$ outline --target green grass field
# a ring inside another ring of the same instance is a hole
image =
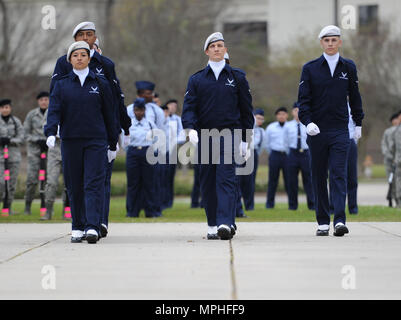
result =
[[[188,204],[180,203],[176,203],[172,209],[165,210],[162,217],[154,219],[144,218],[143,211],[140,218],[127,218],[125,208],[125,198],[113,198],[111,202],[110,218],[110,222],[127,223],[139,223],[144,222],[148,223],[161,222],[206,222],[204,209],[190,209]],[[305,204],[301,205],[298,211],[289,211],[286,204],[277,204],[275,209],[271,210],[265,209],[263,204],[257,204],[255,210],[247,212],[248,218],[238,220],[242,222],[315,222],[315,213],[308,210]],[[370,221],[393,222],[401,222],[401,210],[397,209],[380,206],[360,206],[360,211],[358,215],[347,215],[348,222],[366,222]],[[62,208],[61,203],[56,203],[54,218],[50,221],[39,221],[39,203],[34,203],[32,207],[33,212],[31,216],[27,216],[22,213],[24,209],[24,202],[14,202],[13,209],[17,214],[6,217],[0,217],[0,223],[43,223],[68,222],[61,219],[61,212]]]
[[[119,156],[117,161],[114,166],[111,184],[111,191],[114,196],[124,196],[126,193],[126,186],[125,157]],[[182,170],[178,169],[176,174],[175,183],[175,195],[190,195],[193,183],[193,169]],[[255,188],[256,192],[266,192],[268,180],[268,165],[260,165],[258,169]],[[372,179],[367,179],[363,176],[359,176],[359,182],[366,182],[385,181],[385,170],[384,165],[374,165],[372,168]],[[26,177],[24,173],[20,173],[16,188],[15,199],[23,199],[26,186]],[[278,192],[284,192],[284,185],[282,175],[280,176],[278,188]],[[59,181],[58,196],[60,196],[63,189],[62,178],[60,177]],[[303,192],[303,187],[301,182],[300,187],[300,192]],[[37,198],[40,196],[37,192]]]

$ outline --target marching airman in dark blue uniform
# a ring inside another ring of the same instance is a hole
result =
[[[222,33],[216,32],[209,36],[204,45],[204,51],[210,57],[207,67],[191,76],[189,80],[185,96],[182,117],[183,129],[189,129],[188,135],[191,142],[196,145],[199,141],[200,179],[201,191],[208,222],[208,239],[214,239],[218,237],[223,240],[231,239],[235,231],[235,214],[237,201],[237,193],[236,164],[234,160],[234,150],[239,150],[241,155],[244,156],[247,148],[247,130],[252,130],[254,123],[252,100],[248,83],[244,72],[225,63],[224,56],[227,50],[224,44],[224,39]],[[203,145],[209,147],[209,156],[213,148],[211,136],[201,134],[201,129],[217,129],[219,132],[224,129],[230,130],[232,140],[226,148],[222,135],[218,137],[220,144],[218,151],[219,164],[212,163],[211,157],[201,156],[205,151]],[[240,145],[235,145],[234,129],[240,129],[242,133]],[[228,155],[232,159],[231,163],[226,163],[223,158]]]
[[[103,208],[105,180],[104,164],[107,160],[111,162],[116,156],[116,147],[119,133],[116,127],[115,111],[113,107],[113,96],[108,81],[103,77],[95,74],[88,69],[90,50],[89,45],[83,41],[77,41],[70,46],[66,57],[73,66],[73,70],[65,76],[56,82],[51,94],[47,120],[44,130],[47,137],[47,145],[52,149],[55,145],[55,137],[60,126],[61,147],[64,176],[68,194],[71,203],[72,225],[72,242],[81,242],[85,231],[87,242],[96,243],[99,238],[101,221],[103,214]]]
[[[115,109],[116,127],[119,133],[122,129],[124,133],[122,139],[123,143],[123,147],[127,146],[129,142],[129,128],[131,124],[124,102],[124,95],[122,91],[117,77],[115,71],[115,66],[112,60],[100,54],[101,50],[95,50],[95,43],[97,39],[96,34],[96,28],[94,22],[82,22],[75,27],[72,35],[75,41],[84,41],[88,43],[90,48],[90,58],[89,69],[94,73],[99,76],[105,77],[108,81],[113,94],[113,99],[112,103],[116,105]],[[108,222],[110,198],[110,190],[112,169],[114,161],[105,163],[106,176],[105,181],[105,188],[104,207],[101,228],[101,236],[104,237],[108,234]],[[50,88],[51,93],[56,82],[64,76],[70,73],[72,69],[71,64],[67,62],[65,55],[58,59],[52,77]]]
[[[350,142],[348,127],[349,118],[348,107],[348,99],[351,110],[352,117],[356,125],[354,139],[358,140],[361,136],[362,120],[364,116],[361,97],[359,92],[357,70],[355,63],[351,60],[340,57],[339,50],[342,44],[341,31],[337,26],[326,26],[321,32],[319,36],[324,53],[321,57],[304,65],[299,86],[298,101],[300,105],[299,118],[305,126],[308,135],[307,142],[310,148],[311,156],[312,182],[315,195],[315,205],[318,228],[316,235],[321,236],[327,236],[330,228],[329,200],[327,187],[328,169],[332,176],[333,182],[331,190],[334,210],[334,236],[342,236],[350,231],[346,228],[345,201],[347,187],[346,182],[347,154]]]

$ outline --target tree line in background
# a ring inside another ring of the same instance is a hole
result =
[[[203,54],[203,44],[207,36],[214,31],[214,25],[224,7],[229,5],[229,1],[198,0],[122,0],[120,1],[106,1],[104,16],[107,22],[104,34],[99,34],[103,53],[115,62],[117,74],[126,97],[126,105],[130,104],[136,96],[135,81],[148,80],[156,83],[156,90],[164,101],[170,98],[176,98],[182,104],[189,76],[205,66],[208,58]],[[401,72],[399,57],[401,42],[400,38],[390,38],[387,25],[382,23],[377,33],[356,33],[348,40],[344,41],[342,55],[353,59],[358,66],[361,93],[366,116],[363,128],[363,138],[360,143],[360,162],[368,154],[372,155],[376,162],[381,162],[380,141],[382,133],[389,124],[388,119],[392,113],[401,110]],[[269,56],[269,52],[250,34],[245,34],[240,42],[227,38],[231,64],[246,71],[251,88],[255,107],[264,108],[266,115],[266,123],[274,121],[274,110],[281,105],[290,109],[297,98],[298,86],[301,70],[304,63],[321,55],[322,51],[315,34],[305,35],[297,40],[277,57]],[[30,25],[16,24],[15,19],[3,19],[1,32],[0,69],[2,75],[0,79],[1,97],[10,97],[14,102],[14,113],[23,120],[28,111],[36,105],[34,98],[39,91],[49,87],[50,77],[38,77],[38,71],[43,63],[57,58],[61,39],[68,37],[75,25],[67,25],[59,18],[58,30],[49,37],[41,38],[42,43],[31,44],[34,35]],[[7,2],[0,0],[0,16],[8,16]],[[31,60],[29,67],[24,69],[20,61],[26,61],[26,48],[29,48]],[[23,11],[29,18],[29,4],[25,2],[21,4]],[[11,35],[20,37],[14,46],[9,45]],[[67,13],[59,13],[60,17]]]

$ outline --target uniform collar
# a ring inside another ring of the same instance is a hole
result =
[[[74,80],[79,77],[78,76],[78,75],[75,74],[73,70],[71,70],[68,76],[70,79]],[[97,78],[96,77],[93,71],[89,70],[89,72],[87,76],[88,77],[92,78],[93,79]]]
[[[280,121],[277,121],[275,122],[277,127],[282,128],[283,128],[287,125],[288,121],[284,122],[284,124],[282,127],[279,122]]]
[[[323,64],[325,63],[328,64],[327,60],[326,59],[323,54],[322,54],[320,58],[319,57],[320,64],[324,65]],[[345,62],[344,58],[341,57],[341,54],[339,57],[338,63],[340,63],[344,64],[344,60]]]
[[[43,117],[44,115],[45,114],[41,112],[40,107],[38,107],[35,109],[36,113],[37,114]]]
[[[135,125],[139,124],[144,125],[146,122],[146,118],[144,117],[139,121],[134,115],[133,121]]]
[[[226,63],[224,67],[221,72],[225,71],[224,70],[229,73],[233,72],[232,71],[232,69],[230,65]],[[209,64],[208,64],[204,70],[204,73],[207,74],[210,72],[214,73],[213,72],[213,71]]]

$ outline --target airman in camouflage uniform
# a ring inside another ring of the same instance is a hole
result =
[[[47,151],[46,138],[43,129],[43,124],[45,120],[44,115],[48,107],[49,101],[49,92],[40,92],[37,97],[38,107],[30,111],[25,118],[24,125],[25,136],[27,143],[28,161],[25,200],[25,214],[31,215],[31,204],[34,199],[36,190],[38,183],[38,173],[40,168],[41,154],[43,151]]]
[[[392,135],[399,124],[399,114],[397,113],[392,116],[390,120],[392,124],[392,126],[388,128],[384,131],[381,143],[381,148],[384,159],[384,163],[386,168],[387,179],[388,178],[391,171],[391,168],[393,164],[392,162],[393,154],[392,156],[391,143]]]
[[[384,161],[386,172],[387,179],[389,179],[390,174],[393,169],[393,164],[394,156],[392,148],[394,147],[392,140],[393,138],[393,134],[397,127],[400,123],[399,119],[400,115],[399,113],[395,113],[390,119],[392,126],[388,128],[384,131],[381,143],[381,148],[384,159]],[[396,197],[396,179],[393,178],[392,197],[394,200]]]
[[[56,137],[55,147],[48,150],[47,159],[47,176],[45,188],[46,215],[41,218],[41,220],[50,220],[53,215],[53,210],[54,204],[57,194],[59,183],[59,178],[62,171],[61,141],[58,133]],[[45,120],[43,126],[46,122],[47,116],[47,110],[44,116]],[[65,197],[65,194],[62,195]]]
[[[4,146],[8,145],[9,155],[8,161],[10,173],[10,178],[8,186],[9,193],[8,194],[8,200],[10,211],[12,214],[11,207],[14,197],[21,160],[21,154],[20,147],[24,141],[24,129],[20,120],[11,114],[11,100],[5,99],[0,102],[0,110],[1,114],[0,119],[0,190],[1,200],[3,200],[5,191],[4,172],[4,154],[3,150]]]
[[[62,171],[61,143],[60,139],[57,135],[55,146],[54,148],[49,149],[47,159],[47,177],[45,189],[46,205],[47,210],[45,215],[42,220],[48,220],[52,218],[53,214],[53,210],[54,204],[56,197],[59,184],[59,177]]]
[[[392,158],[391,159],[395,167],[395,173],[394,177],[395,187],[393,184],[393,189],[395,189],[395,197],[397,208],[401,208],[401,123],[393,131],[392,136],[390,144]]]

